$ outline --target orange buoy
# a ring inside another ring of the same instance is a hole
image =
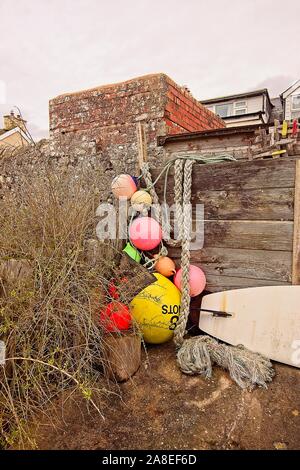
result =
[[[170,258],[166,256],[159,257],[155,264],[155,270],[159,273],[166,277],[169,277],[176,273],[176,267],[174,261]]]
[[[119,198],[121,197],[125,197],[129,200],[132,196],[137,190],[137,188],[134,180],[130,175],[126,174],[122,174],[117,176],[113,179],[111,186],[112,190],[112,191],[115,197]]]

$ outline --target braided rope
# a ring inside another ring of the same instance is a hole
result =
[[[144,163],[141,169],[143,177],[152,199],[152,204],[154,205],[154,209],[156,213],[155,215],[158,221],[162,220],[161,219],[161,211],[160,202],[153,183],[152,181],[152,177],[150,172],[150,168],[148,163]]]
[[[179,229],[178,240],[168,240],[168,243],[172,246],[180,246],[183,236],[183,222],[184,224],[183,215],[183,175],[184,161],[180,159],[175,161],[175,173],[174,177],[175,181],[174,192],[174,200],[176,209],[176,213],[177,225]],[[166,184],[165,187],[166,189]]]
[[[183,200],[182,229],[182,239],[181,266],[182,270],[181,291],[181,311],[174,334],[174,341],[176,346],[180,346],[183,342],[190,309],[190,293],[189,282],[190,260],[190,245],[191,223],[189,207],[191,195],[192,171],[194,160],[186,160],[184,167]]]
[[[168,162],[154,183],[152,181],[149,165],[145,164],[142,168],[142,173],[156,207],[157,220],[164,222],[158,198],[154,185],[166,169],[166,176],[164,190],[164,200],[166,206],[166,198],[167,178],[170,167],[175,162],[175,175],[174,198],[176,210],[176,215],[179,228],[179,240],[164,239],[171,246],[182,245],[181,262],[182,273],[181,298],[181,310],[174,334],[174,342],[178,349],[177,360],[182,372],[189,374],[201,374],[207,377],[211,377],[213,364],[215,363],[228,370],[233,380],[242,388],[252,388],[256,385],[267,387],[267,382],[271,381],[274,374],[271,362],[263,356],[248,350],[242,346],[231,346],[223,344],[208,336],[201,336],[184,340],[190,308],[189,274],[190,268],[190,245],[191,225],[190,208],[193,164],[197,161],[204,163],[214,163],[226,160],[235,160],[232,156],[224,155],[214,155],[189,158],[183,157]]]

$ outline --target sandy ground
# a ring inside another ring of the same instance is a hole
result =
[[[39,449],[225,449],[300,449],[300,370],[291,367],[276,365],[276,377],[267,390],[261,388],[250,392],[238,388],[225,371],[215,368],[213,378],[209,380],[196,376],[185,376],[176,367],[174,346],[170,343],[162,346],[149,348],[148,353],[150,364],[148,368],[145,355],[142,366],[133,379],[120,385],[121,399],[113,395],[103,410],[105,421],[93,411],[89,414],[83,411],[79,401],[77,406],[64,406],[64,416],[56,420],[56,429],[52,429],[43,422],[39,429],[37,444]]]

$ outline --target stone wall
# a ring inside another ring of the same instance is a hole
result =
[[[49,107],[51,151],[52,155],[58,154],[71,146],[76,152],[87,156],[95,154],[116,172],[124,171],[132,173],[136,172],[138,150],[137,139],[137,122],[142,121],[145,125],[149,163],[163,163],[163,153],[161,147],[157,146],[157,140],[158,136],[226,127],[223,121],[204,107],[186,90],[179,86],[164,74],[149,75],[124,82],[59,96],[51,100]]]
[[[37,143],[35,146],[31,145],[25,148],[15,149],[8,147],[5,149],[0,149],[0,200],[6,197],[6,194],[17,193],[23,189],[28,192],[32,184],[38,181],[42,182],[54,177],[61,181],[64,180],[71,184],[73,182],[80,181],[84,187],[88,186],[90,191],[92,186],[94,191],[99,197],[99,201],[106,201],[110,194],[110,183],[114,175],[113,171],[108,168],[107,164],[101,161],[98,155],[91,153],[87,159],[86,154],[76,153],[71,147],[71,153],[67,153],[54,155],[51,154],[51,146],[48,140],[44,139]]]
[[[85,170],[91,170],[99,176],[99,187],[109,193],[110,189],[107,183],[116,174],[122,172],[137,174],[138,147],[137,126],[139,121],[144,123],[149,161],[152,167],[160,166],[165,158],[163,148],[158,142],[158,137],[163,136],[225,127],[223,121],[204,107],[185,89],[179,86],[164,74],[149,75],[124,82],[59,96],[51,100],[49,105],[50,123],[50,139],[42,141],[35,146],[30,146],[26,149],[16,150],[9,148],[0,150],[0,198],[6,189],[15,190],[29,179],[39,175],[45,175],[49,172],[73,172],[75,177]]]

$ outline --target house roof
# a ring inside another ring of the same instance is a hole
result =
[[[282,103],[280,97],[279,95],[279,97],[275,97],[271,98],[271,101],[275,108],[279,108],[282,109]]]
[[[282,98],[286,98],[288,96],[296,89],[300,86],[300,79],[299,79],[296,81],[290,86],[280,94],[281,99]]]
[[[249,117],[256,117],[261,118],[264,113],[265,115],[265,112],[261,111],[256,111],[258,112],[253,112],[249,113],[232,115],[222,117],[222,119],[226,121],[226,120],[233,119],[239,119],[244,118],[242,119]]]
[[[21,128],[17,127],[14,128],[8,131],[4,131],[4,133],[1,133],[2,130],[0,130],[0,136],[0,141],[5,139],[13,134],[19,132],[23,139],[24,139],[29,143],[31,143],[31,141],[29,137],[25,134]]]
[[[158,136],[158,145],[163,145],[168,142],[172,142],[186,140],[191,140],[200,138],[219,137],[224,137],[237,134],[239,135],[244,133],[254,135],[256,129],[261,128],[267,128],[270,126],[267,124],[251,124],[253,125],[248,125],[233,127],[226,127],[218,129],[214,129],[203,131],[189,132],[187,133],[173,134],[165,136]]]
[[[253,96],[266,95],[268,100],[269,100],[270,105],[273,106],[271,102],[267,87],[262,89],[236,94],[213,98],[199,101],[203,104],[211,104],[220,102],[229,101],[237,99],[246,98]]]

